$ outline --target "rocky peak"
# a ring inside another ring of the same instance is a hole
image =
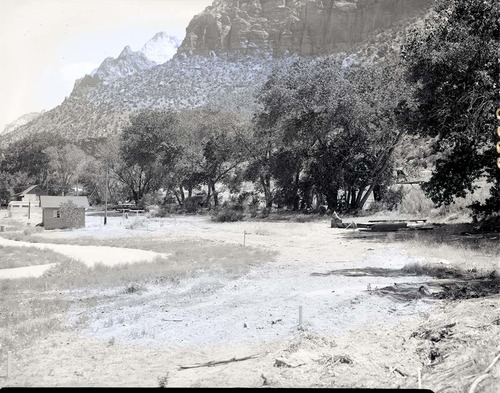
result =
[[[426,11],[434,0],[244,0],[217,0],[200,14],[192,19],[186,31],[186,36],[178,51],[178,55],[187,54],[208,56],[212,54],[255,54],[261,52],[279,56],[289,53],[296,53],[303,56],[319,55],[348,50],[354,45],[366,39],[370,34],[390,28],[402,20],[416,16]]]
[[[124,47],[124,48],[120,54],[117,59],[125,59],[131,56],[133,52],[131,48],[128,45]]]
[[[144,45],[141,51],[149,60],[153,61],[158,64],[162,64],[167,61],[171,59],[175,54],[181,42],[177,37],[171,36],[164,32],[159,32],[150,40]]]
[[[106,58],[96,70],[92,71],[91,75],[86,75],[82,78],[77,80],[72,95],[76,94],[79,88],[94,87],[100,82],[107,83],[115,79],[133,75],[144,71],[156,65],[154,61],[148,59],[141,51],[135,52],[127,45],[121,52],[117,58],[110,57]]]

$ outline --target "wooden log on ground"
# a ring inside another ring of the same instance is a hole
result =
[[[407,223],[405,222],[396,222],[392,223],[382,223],[378,224],[378,223],[374,224],[371,228],[371,231],[383,232],[392,231],[397,231],[401,229],[407,228]]]

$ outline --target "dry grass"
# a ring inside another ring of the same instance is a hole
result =
[[[3,217],[2,218],[1,210],[0,213],[0,226],[4,226],[4,230],[6,231],[1,234],[4,234],[5,232],[14,231],[21,230],[26,227],[26,224],[21,220],[11,218]]]
[[[88,268],[82,263],[74,261],[63,263],[46,272],[45,276],[58,283],[58,288],[92,287],[99,286],[106,287],[125,284],[132,281],[150,283],[148,282],[160,283],[166,281],[178,281],[182,278],[195,275],[201,271],[216,270],[235,275],[240,275],[247,271],[249,267],[273,260],[274,253],[250,247],[243,247],[238,245],[220,244],[209,242],[170,242],[148,239],[128,239],[127,247],[163,253],[172,253],[169,258],[157,258],[152,262],[145,262],[115,266],[111,267],[99,264],[92,268]],[[98,240],[91,245],[123,246],[124,239]]]
[[[29,279],[5,280],[0,280],[0,291],[2,295],[0,299],[0,347],[5,351],[23,347],[30,344],[35,340],[61,328],[65,319],[64,316],[68,309],[70,303],[57,292],[44,292],[44,284],[40,279],[30,278]]]
[[[0,245],[0,269],[4,269],[28,266],[41,265],[51,263],[61,263],[69,259],[53,251],[45,249],[41,249],[34,247],[26,247],[4,246]]]
[[[152,262],[148,262],[120,265],[111,267],[99,264],[91,268],[81,262],[60,256],[57,260],[58,264],[40,277],[11,280],[0,280],[0,348],[9,350],[27,345],[39,338],[64,328],[67,312],[71,306],[71,302],[63,296],[64,291],[91,288],[111,288],[122,287],[125,295],[141,290],[147,290],[148,284],[177,283],[184,278],[194,276],[207,271],[219,271],[233,277],[240,275],[250,267],[273,259],[273,253],[254,248],[208,242],[165,242],[148,239],[126,239],[130,247],[161,252],[168,252],[172,254],[168,259],[158,258]],[[85,244],[123,246],[124,240],[101,241],[85,239]],[[28,250],[35,252],[44,253],[41,249],[22,248],[21,252]]]

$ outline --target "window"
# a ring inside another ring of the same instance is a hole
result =
[[[53,213],[53,218],[59,219],[61,218],[60,214],[60,210],[54,210]]]

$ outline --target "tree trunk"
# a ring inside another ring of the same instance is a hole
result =
[[[132,193],[135,205],[137,206],[139,201],[139,197],[137,191],[133,190],[132,189]]]
[[[357,204],[360,209],[362,209],[374,187],[377,184],[382,173],[386,170],[393,152],[396,147],[399,143],[407,131],[402,129],[396,137],[393,143],[382,155],[379,161],[372,172],[371,180],[372,178],[372,181],[363,197],[361,192],[358,196],[358,200]]]
[[[175,189],[174,188],[173,192],[176,199],[179,205],[182,206],[183,204],[183,203],[179,197]]]
[[[326,198],[329,211],[330,210],[336,211],[338,208],[338,189],[334,189],[336,190],[331,190],[326,196]]]
[[[271,208],[272,206],[272,196],[270,188],[270,177],[267,173],[266,175],[260,175],[260,180],[262,188],[263,187],[265,199],[266,208]]]
[[[214,203],[214,207],[218,207],[218,193],[215,188],[215,183],[213,183],[212,186],[212,191]]]
[[[185,199],[185,197],[184,190],[182,185],[180,185],[179,188],[180,194],[180,198],[183,203]]]

